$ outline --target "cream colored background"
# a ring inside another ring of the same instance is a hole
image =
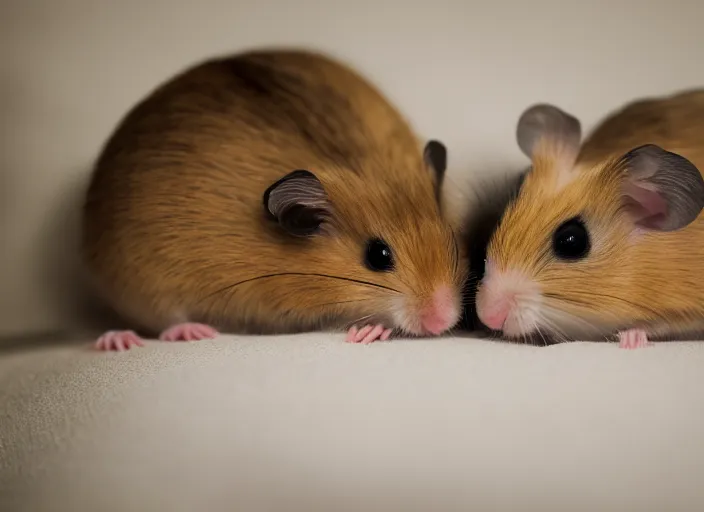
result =
[[[399,340],[362,347],[343,343],[340,332],[283,337],[226,337],[197,343],[148,343],[144,349],[108,354],[90,350],[90,336],[0,346],[0,509],[20,512],[192,510],[517,511],[704,511],[704,445],[699,441],[704,427],[704,343],[664,343],[641,351],[625,351],[606,343],[573,343],[543,348],[458,337],[435,340]],[[703,85],[704,5],[701,1],[468,2],[343,2],[230,2],[136,1],[0,0],[0,223],[0,337],[73,326],[77,321],[74,247],[76,211],[91,161],[123,112],[159,82],[199,59],[252,46],[290,43],[325,49],[353,63],[377,82],[405,110],[423,135],[443,138],[451,149],[452,184],[467,184],[478,173],[511,173],[525,164],[514,143],[514,124],[522,109],[535,101],[552,101],[577,114],[588,127],[606,111],[631,98]]]
[[[324,49],[353,63],[375,81],[406,112],[422,134],[443,139],[450,148],[454,183],[466,183],[469,173],[513,170],[524,163],[513,142],[514,123],[523,108],[535,101],[552,101],[579,115],[587,126],[606,111],[633,97],[704,84],[701,52],[704,47],[704,3],[693,1],[606,2],[484,1],[381,2],[377,1],[199,1],[3,0],[0,4],[0,166],[1,186],[0,336],[62,328],[77,321],[74,253],[76,212],[89,167],[104,140],[127,109],[163,79],[200,59],[257,45],[295,44]]]

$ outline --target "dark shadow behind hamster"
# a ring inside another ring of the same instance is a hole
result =
[[[483,179],[480,183],[476,183],[472,189],[475,198],[461,225],[461,239],[467,253],[469,264],[469,273],[463,291],[463,311],[460,327],[464,330],[474,332],[480,331],[486,333],[491,332],[479,319],[476,310],[476,298],[477,286],[484,275],[487,246],[500,221],[507,206],[517,196],[528,169],[516,174],[508,174],[500,178]]]

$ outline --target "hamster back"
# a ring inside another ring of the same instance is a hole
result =
[[[580,148],[580,125],[576,118],[551,105],[539,105],[527,110],[520,119],[517,132],[519,143],[533,164],[515,201],[509,205],[488,247],[487,270],[477,295],[478,314],[483,323],[513,338],[550,335],[558,340],[602,339],[617,335],[625,347],[643,346],[649,338],[700,336],[704,330],[704,286],[691,277],[704,273],[704,181],[700,171],[704,166],[704,93],[694,91],[665,98],[639,101],[608,117]]]
[[[423,146],[402,116],[377,89],[350,68],[324,55],[303,51],[260,50],[201,63],[160,86],[128,113],[107,143],[95,167],[84,208],[83,253],[89,271],[101,295],[134,326],[155,333],[183,323],[211,326],[235,332],[272,333],[347,327],[353,323],[378,324],[401,333],[417,335],[438,334],[453,326],[459,315],[463,256],[446,221],[438,198],[446,159],[444,146],[435,140]],[[184,337],[180,330],[166,337]]]

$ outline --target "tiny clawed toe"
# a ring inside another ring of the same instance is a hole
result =
[[[378,325],[373,327],[361,341],[362,344],[368,344],[372,343],[377,340],[384,331],[384,327],[382,325]]]
[[[162,341],[197,341],[205,339],[212,339],[218,336],[219,332],[210,326],[202,324],[193,324],[188,323],[184,324],[178,324],[171,327],[162,332],[159,338]]]
[[[353,343],[355,342],[358,331],[357,326],[353,326],[348,330],[345,342],[349,343]]]
[[[133,331],[109,331],[99,337],[95,344],[95,349],[103,351],[114,351],[121,352],[126,351],[134,347],[143,347],[144,344],[140,337]]]
[[[648,340],[648,336],[645,331],[634,329],[623,331],[618,333],[619,343],[619,348],[626,349],[635,349],[648,347],[653,344]]]
[[[370,344],[376,341],[385,341],[389,339],[392,333],[392,329],[386,329],[381,323],[376,325],[367,325],[359,329],[355,326],[351,327],[348,331],[345,341],[349,343],[366,344]]]

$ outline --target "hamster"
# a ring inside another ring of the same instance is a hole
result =
[[[138,331],[157,334],[160,340],[195,340],[214,337],[221,331],[256,334],[269,334],[348,328],[347,341],[367,343],[396,334],[422,336],[440,335],[459,321],[465,256],[443,211],[441,188],[447,160],[446,148],[437,140],[421,143],[406,120],[373,85],[351,68],[325,55],[305,50],[260,49],[202,62],[161,85],[129,112],[107,142],[95,165],[83,211],[82,252],[88,274],[100,294],[135,330],[106,332],[95,344],[101,349],[120,350],[143,344]]]
[[[531,338],[548,336],[557,341],[618,338],[621,348],[639,348],[654,340],[702,336],[704,332],[704,285],[699,280],[704,271],[704,180],[700,171],[704,166],[704,89],[637,101],[608,116],[581,147],[581,124],[575,117],[552,105],[536,105],[524,111],[517,125],[517,140],[520,148],[533,162],[516,199],[507,208],[487,249],[486,273],[477,292],[477,316],[488,327],[502,332],[507,338]]]

